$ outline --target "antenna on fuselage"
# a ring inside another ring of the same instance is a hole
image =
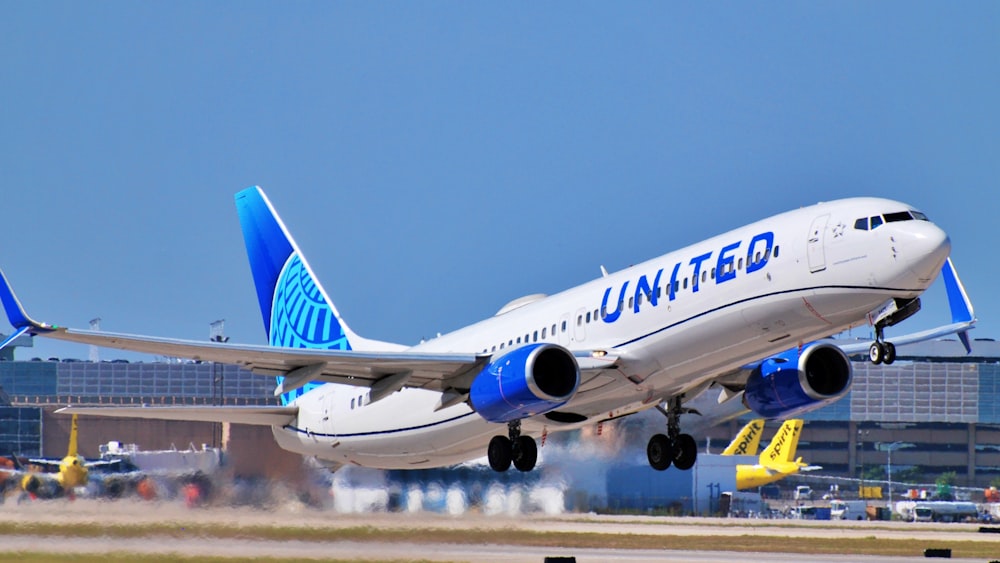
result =
[[[608,277],[609,274],[604,265],[601,265],[600,268],[602,273],[602,277]]]

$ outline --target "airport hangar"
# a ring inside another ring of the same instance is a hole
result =
[[[898,442],[906,446],[892,452],[892,466],[899,468],[919,466],[929,482],[943,472],[956,472],[959,486],[985,487],[1000,476],[1000,344],[991,339],[974,339],[970,355],[957,340],[942,340],[899,347],[897,361],[892,365],[873,365],[861,358],[854,358],[854,382],[849,394],[836,403],[808,414],[797,453],[808,463],[823,466],[823,475],[859,478],[861,467],[884,466],[889,462],[885,446]],[[18,454],[56,457],[64,455],[69,431],[69,416],[52,414],[64,405],[275,405],[274,380],[228,365],[177,361],[147,362],[56,360],[14,361],[14,347],[0,352],[0,455]],[[298,475],[302,468],[300,456],[278,449],[268,427],[207,423],[83,417],[80,426],[80,449],[85,458],[99,457],[99,446],[111,440],[135,444],[145,450],[185,448],[190,444],[224,447],[234,475],[277,478]],[[713,451],[722,450],[749,415],[709,429]],[[764,439],[768,441],[778,423],[770,423]],[[16,341],[21,347],[33,345],[29,337]]]

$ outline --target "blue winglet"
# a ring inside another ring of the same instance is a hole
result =
[[[12,288],[4,273],[0,269],[0,298],[9,321],[14,328],[19,329],[19,335],[30,330],[37,331],[49,331],[53,328],[35,321],[28,316],[14,293]],[[6,345],[12,338],[9,338],[2,344]]]
[[[954,266],[950,257],[945,262],[942,268],[942,275],[945,285],[952,316],[952,323],[971,323],[975,321],[974,311],[971,302]],[[958,335],[968,353],[971,353],[971,345],[966,331],[960,331]]]

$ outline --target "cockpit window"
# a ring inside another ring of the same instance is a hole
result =
[[[918,211],[912,210],[884,214],[884,216],[873,216],[869,218],[860,218],[855,221],[854,226],[855,230],[873,230],[884,223],[899,222],[903,221],[916,220],[929,221],[926,215]]]
[[[907,210],[902,212],[888,213],[884,215],[885,221],[886,223],[895,222],[908,221],[913,219],[912,215]]]

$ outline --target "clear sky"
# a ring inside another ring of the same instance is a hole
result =
[[[1000,165],[1000,2],[795,2],[787,3],[577,2],[2,2],[0,6],[0,187],[4,224],[0,262],[29,312],[39,320],[80,328],[99,316],[104,330],[206,340],[211,320],[224,319],[231,341],[262,344],[265,339],[233,202],[233,193],[252,184],[263,186],[353,330],[371,338],[411,343],[491,315],[509,300],[532,292],[552,293],[598,276],[600,264],[613,271],[774,213],[825,200],[865,194],[903,200],[924,211],[952,236],[953,257],[981,320],[974,337],[1000,337],[1000,307],[996,295]],[[943,289],[937,283],[926,296],[922,313],[887,332],[891,336],[949,321]],[[17,356],[87,357],[87,347],[40,340]],[[130,355],[103,350],[105,359]]]

